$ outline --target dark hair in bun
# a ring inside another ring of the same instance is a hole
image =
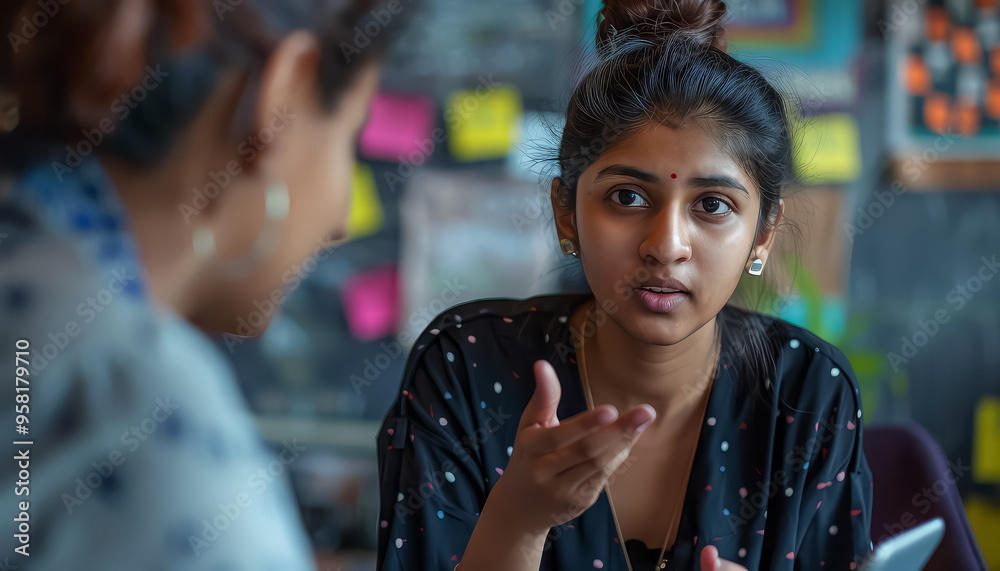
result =
[[[558,203],[574,209],[579,177],[599,156],[653,121],[677,129],[693,123],[706,131],[737,162],[758,189],[760,201],[756,234],[774,229],[781,196],[793,179],[790,107],[775,87],[755,68],[728,55],[723,22],[727,7],[719,0],[606,0],[598,26],[596,58],[574,91],[569,102],[558,154]],[[762,395],[774,373],[775,346],[770,321],[759,314],[726,305],[718,316],[719,331],[730,349],[719,364],[737,367],[742,387],[752,394]],[[748,261],[755,243],[745,244]]]
[[[607,44],[622,31],[630,30],[640,37],[653,40],[659,40],[670,34],[685,36],[696,43],[713,46],[720,50],[725,51],[727,47],[724,31],[723,20],[727,11],[724,2],[717,0],[610,0],[605,2],[600,14],[602,18],[598,26],[597,41],[599,45]]]

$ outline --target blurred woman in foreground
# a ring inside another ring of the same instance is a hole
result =
[[[316,258],[345,231],[355,139],[377,85],[382,55],[405,10],[384,24],[385,5],[373,0],[271,2],[263,0],[93,0],[70,2],[7,1],[0,10],[0,24],[12,47],[0,59],[0,90],[18,101],[0,136],[0,166],[5,178],[0,197],[0,342],[4,355],[8,397],[0,417],[5,427],[25,426],[12,453],[30,456],[27,468],[9,460],[0,469],[5,489],[20,488],[21,522],[5,517],[2,531],[10,563],[24,569],[303,569],[315,567],[283,473],[304,448],[290,441],[276,455],[260,440],[231,371],[205,333],[260,334],[301,276],[300,263]],[[371,30],[378,21],[378,33],[358,39],[358,30]]]

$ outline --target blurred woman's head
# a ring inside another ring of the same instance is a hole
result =
[[[571,96],[559,154],[560,176],[552,182],[552,199],[560,239],[570,240],[577,249],[591,290],[616,324],[638,340],[657,345],[674,345],[716,318],[734,292],[742,274],[757,257],[766,262],[783,208],[781,190],[792,177],[790,125],[782,97],[757,70],[727,54],[722,20],[727,8],[718,0],[606,0],[598,33],[598,59]]]
[[[6,2],[0,10],[0,23],[14,48],[0,60],[0,91],[17,94],[21,122],[14,131],[0,136],[0,167],[11,172],[42,159],[62,179],[91,154],[99,158],[130,214],[153,297],[206,330],[258,334],[273,313],[253,321],[253,332],[238,327],[250,315],[271,306],[300,281],[332,241],[345,234],[356,135],[364,122],[388,41],[412,7],[369,0],[90,0],[86,2],[51,2],[51,10],[42,11],[37,1]]]

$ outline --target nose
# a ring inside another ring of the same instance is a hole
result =
[[[662,207],[656,215],[648,219],[648,226],[645,237],[639,248],[639,255],[648,265],[665,265],[690,260],[692,253],[689,222],[686,211],[683,205],[675,202],[670,202]]]

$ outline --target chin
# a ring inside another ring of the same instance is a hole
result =
[[[246,338],[256,338],[263,334],[280,309],[268,301],[234,307],[230,305],[219,307],[210,314],[201,316],[191,320],[194,325],[206,333],[212,335],[234,335]]]
[[[692,307],[678,307],[669,312],[664,313],[651,311],[644,306],[635,296],[623,302],[623,307],[627,309],[616,316],[619,326],[637,341],[655,346],[669,346],[674,345],[684,340],[697,330],[699,321],[692,316]]]

